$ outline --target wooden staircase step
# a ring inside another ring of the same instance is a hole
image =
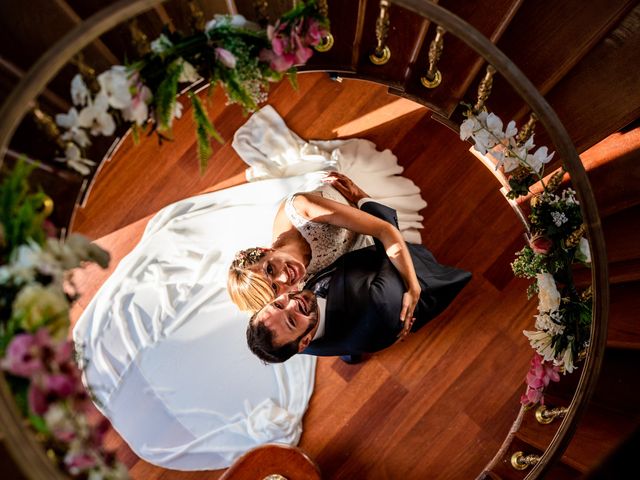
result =
[[[623,348],[640,349],[640,322],[638,322],[638,312],[640,312],[640,281],[610,286],[610,296],[611,300],[610,305],[607,345],[612,347]]]
[[[587,410],[580,422],[571,443],[563,455],[564,463],[581,472],[585,472],[594,468],[605,459],[607,455],[634,432],[637,424],[624,414],[616,413],[601,407],[592,404]],[[519,430],[516,436],[542,451],[549,445],[561,423],[559,419],[547,425],[540,424],[535,418],[535,409],[526,413]],[[568,406],[563,402],[555,403],[553,397],[547,395],[546,402],[551,406]]]
[[[579,0],[566,0],[562,2],[551,0],[543,0],[534,2],[524,2],[497,45],[523,72],[540,91],[544,95],[566,75],[607,33],[635,2],[631,0],[597,0],[586,2]],[[489,108],[505,120],[521,118],[528,108],[504,79],[497,75],[494,80],[493,93],[488,103]],[[584,29],[582,25],[590,25]]]
[[[602,226],[604,233],[608,261],[613,263],[624,262],[640,258],[640,228],[634,228],[640,225],[640,204],[622,211],[621,211],[602,220]]]
[[[431,42],[436,34],[436,24],[431,24],[418,52],[415,63],[411,65],[404,88],[405,96],[416,99],[444,117],[450,117],[467,91],[484,64],[484,60],[462,41],[452,35],[445,35],[443,52],[437,67],[442,75],[442,83],[434,89],[427,89],[421,83],[420,79],[426,72],[429,65],[428,54]],[[463,0],[440,0],[440,5],[468,22],[493,42],[497,42],[511,21],[523,0],[506,0],[494,1],[486,0],[470,2]]]
[[[615,412],[627,414],[629,418],[640,418],[640,380],[637,366],[640,362],[640,351],[631,349],[606,348],[597,386],[592,397],[592,403],[602,408]],[[559,383],[551,382],[545,392],[545,398],[553,399],[558,404],[567,405],[573,396],[577,386],[583,365],[579,363],[578,368],[570,374],[561,375]]]

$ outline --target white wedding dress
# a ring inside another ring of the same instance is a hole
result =
[[[408,241],[420,243],[421,216],[417,212],[426,205],[413,182],[399,175],[402,171],[391,151],[379,152],[371,142],[362,139],[306,142],[290,131],[275,110],[268,105],[256,113],[235,133],[233,147],[248,165],[247,184],[182,200],[162,209],[149,221],[141,241],[121,262],[90,303],[74,327],[73,337],[82,359],[84,384],[91,389],[98,407],[137,455],[152,464],[176,470],[202,470],[228,467],[240,454],[262,443],[277,442],[296,445],[302,432],[302,419],[314,387],[315,357],[299,355],[282,364],[264,365],[250,353],[244,336],[248,316],[238,311],[225,290],[228,267],[237,249],[270,243],[272,222],[280,201],[292,193],[318,189],[323,170],[339,170],[351,178],[370,195],[397,210],[401,230]]]

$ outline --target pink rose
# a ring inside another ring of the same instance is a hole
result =
[[[533,251],[537,254],[544,255],[548,254],[552,247],[553,243],[548,237],[541,235],[536,235],[529,240],[529,244]]]

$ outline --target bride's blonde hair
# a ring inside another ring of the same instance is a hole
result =
[[[268,303],[272,301],[275,297],[271,284],[261,273],[250,268],[259,262],[270,249],[258,247],[254,247],[237,252],[229,268],[227,284],[227,290],[232,300],[238,307],[241,311],[256,312]]]

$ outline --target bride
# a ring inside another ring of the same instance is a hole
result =
[[[232,146],[248,166],[246,184],[181,200],[162,209],[149,222],[139,243],[118,265],[74,325],[73,338],[82,361],[83,378],[98,407],[137,456],[153,464],[175,470],[201,470],[227,467],[240,455],[259,444],[274,442],[296,445],[302,433],[302,422],[314,385],[316,358],[301,354],[282,364],[265,365],[249,351],[244,336],[248,314],[240,311],[230,299],[226,289],[229,267],[238,249],[271,244],[273,221],[283,200],[289,197],[304,214],[304,199],[315,199],[314,195],[293,195],[300,192],[332,191],[324,201],[336,198],[347,177],[377,200],[397,210],[400,234],[409,243],[420,243],[421,216],[417,212],[426,205],[416,185],[401,175],[402,169],[391,151],[378,151],[373,143],[362,139],[322,141],[305,141],[292,132],[274,109],[268,105],[252,115],[235,134]],[[291,282],[303,280],[306,274],[301,267],[286,279]],[[353,239],[351,250],[370,241],[366,235]],[[308,251],[299,262],[310,269],[314,268]],[[378,234],[374,229],[358,228],[360,232]],[[341,172],[324,180],[326,171]]]
[[[372,244],[369,235],[378,238],[384,246],[388,256],[402,277],[406,288],[399,317],[405,324],[406,330],[410,329],[414,311],[420,296],[421,288],[406,244],[398,229],[387,222],[353,207],[370,197],[346,176],[338,172],[329,172],[323,180],[326,185],[312,192],[289,195],[279,206],[274,222],[273,242],[270,248],[254,247],[237,252],[230,268],[227,288],[231,298],[241,310],[256,311],[280,294],[299,288],[310,276],[326,268],[345,253]]]

